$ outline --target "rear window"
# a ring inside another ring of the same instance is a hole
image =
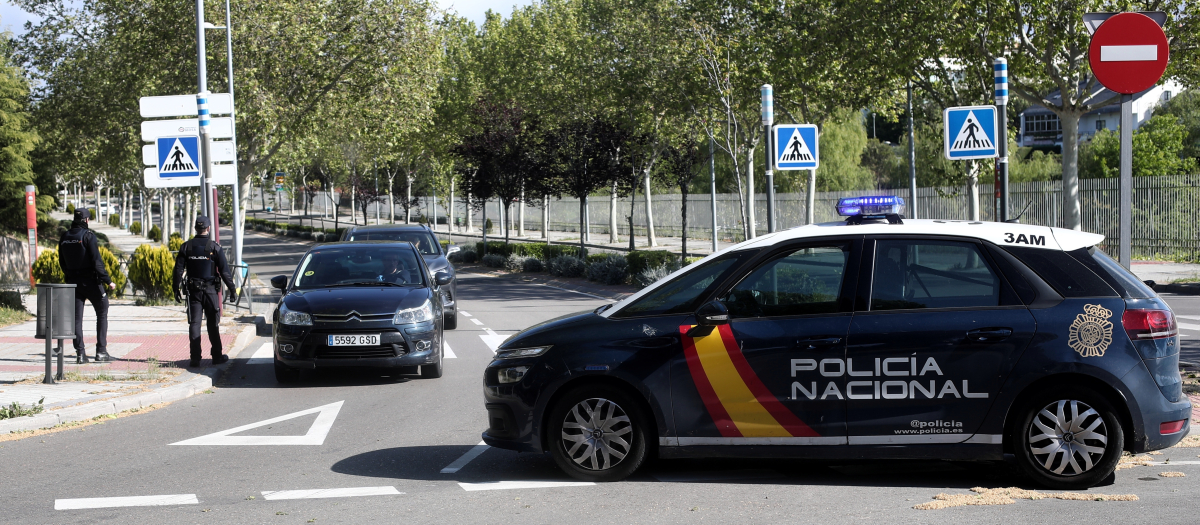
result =
[[[1155,292],[1130,272],[1098,248],[1092,247],[1068,252],[1071,256],[1086,266],[1103,279],[1124,298],[1151,298],[1156,297]]]
[[[1086,266],[1064,251],[1034,248],[1006,247],[1002,248],[1018,258],[1064,297],[1117,297],[1118,295],[1109,284]]]
[[[350,232],[346,241],[400,241],[412,243],[422,255],[440,255],[440,249],[436,238],[430,233],[426,231],[415,231],[409,230],[405,231],[387,230],[359,230]]]

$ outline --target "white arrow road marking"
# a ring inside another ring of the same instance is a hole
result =
[[[493,332],[488,335],[481,335],[479,336],[488,347],[494,354],[498,348],[504,341],[510,337],[510,335],[498,335]]]
[[[459,458],[446,467],[441,470],[441,474],[448,474],[457,472],[488,449],[488,445],[481,441],[478,445],[475,446]]]
[[[669,473],[652,474],[661,482],[684,483],[723,482],[730,481],[779,478],[784,475],[774,470],[763,470],[713,471]]]
[[[470,318],[471,322],[479,326],[483,325],[483,323],[479,320],[476,318]]]
[[[443,340],[444,354],[444,358],[458,358],[454,352],[448,344]]]
[[[567,487],[592,486],[596,484],[592,482],[573,482],[551,481],[498,481],[494,482],[468,483],[459,483],[460,487],[467,491],[506,490],[517,489],[552,488]]]
[[[378,487],[366,487],[323,489],[290,490],[274,491],[262,491],[263,498],[268,501],[279,500],[333,498],[369,496],[390,495],[401,495],[405,493],[398,492],[394,486],[380,486]]]
[[[1115,46],[1101,46],[1101,62],[1138,61],[1158,61],[1158,45],[1117,45]]]
[[[71,499],[55,499],[55,510],[67,510],[124,507],[145,506],[166,506],[196,504],[200,503],[195,494],[179,494],[175,495],[163,495],[120,497],[91,498]]]
[[[274,351],[272,343],[268,342],[259,347],[250,357],[247,361],[247,364],[272,364],[274,359]]]
[[[1162,466],[1183,465],[1200,465],[1200,461],[1172,461],[1170,462],[1151,462],[1152,465]]]
[[[174,443],[170,445],[322,445],[336,418],[344,401],[333,403],[222,431]],[[234,434],[314,413],[319,414],[304,436],[231,436]]]

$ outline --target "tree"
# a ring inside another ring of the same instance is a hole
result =
[[[630,131],[608,121],[596,118],[579,118],[562,124],[544,133],[545,154],[541,156],[542,172],[550,177],[545,186],[555,194],[566,194],[578,199],[580,208],[580,249],[584,250],[584,236],[587,199],[590,194],[606,187],[630,169],[620,163],[620,149],[630,136]]]
[[[1197,159],[1182,155],[1187,132],[1174,115],[1160,114],[1152,117],[1136,130],[1133,136],[1132,176],[1151,176],[1185,174],[1194,174],[1197,168]],[[1119,134],[1110,130],[1101,130],[1081,149],[1080,170],[1081,176],[1089,178],[1111,178],[1119,176]]]
[[[683,137],[665,151],[661,169],[669,180],[681,190],[681,215],[682,259],[686,262],[687,254],[687,213],[689,189],[698,172],[697,168],[707,155],[701,148],[700,142],[691,137]]]
[[[0,225],[9,230],[20,231],[25,230],[25,186],[34,184],[34,174],[30,155],[39,141],[38,134],[30,128],[27,111],[28,97],[28,87],[24,76],[18,68],[9,64],[8,57],[0,55]],[[53,202],[53,191],[47,192],[43,187],[37,203],[41,215],[45,218]]]

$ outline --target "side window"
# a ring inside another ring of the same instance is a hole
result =
[[[924,240],[881,240],[876,243],[875,262],[872,279],[871,310],[879,310],[998,306],[1000,302],[1001,281],[982,255],[977,245],[963,242]]]
[[[668,314],[691,313],[699,306],[699,302],[710,293],[711,289],[719,284],[754,252],[752,250],[738,252],[710,261],[691,270],[656,288],[613,315],[618,318]]]
[[[1119,295],[1107,283],[1086,266],[1064,251],[1056,250],[1005,246],[1005,250],[1019,259],[1037,274],[1060,294],[1065,297],[1116,297]]]
[[[801,248],[781,255],[759,266],[732,289],[722,300],[734,317],[763,317],[829,313],[839,312],[838,298],[845,274],[850,249],[849,244]]]

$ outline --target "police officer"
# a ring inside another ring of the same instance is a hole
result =
[[[236,302],[236,291],[224,254],[219,244],[211,240],[208,234],[211,223],[207,216],[198,216],[195,222],[196,235],[181,246],[176,259],[173,278],[173,287],[177,301],[184,299],[181,295],[186,292],[190,345],[190,367],[198,367],[201,359],[200,324],[202,314],[207,320],[207,328],[211,345],[212,365],[218,365],[228,361],[228,356],[223,354],[219,330],[219,280],[224,282],[228,288],[230,297]],[[183,280],[183,274],[186,269],[187,279]]]
[[[86,208],[75,210],[71,228],[59,238],[59,265],[68,284],[75,284],[75,338],[73,342],[77,358],[77,363],[87,363],[82,327],[84,312],[84,301],[90,302],[96,314],[97,329],[96,362],[106,362],[112,360],[106,350],[109,306],[107,292],[115,288],[98,250],[98,243],[95,235],[88,227],[89,212]]]

